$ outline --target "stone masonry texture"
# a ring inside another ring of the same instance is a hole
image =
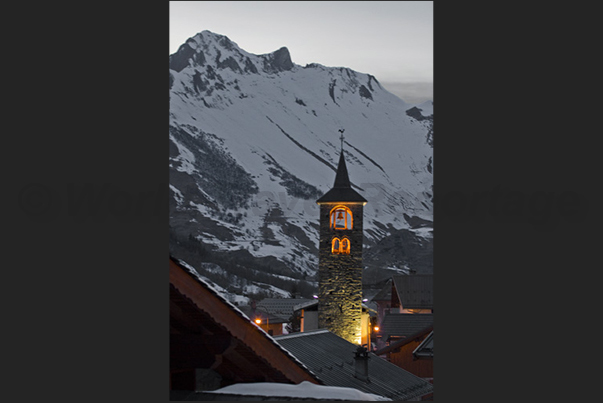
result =
[[[362,292],[362,274],[363,206],[359,204],[338,203],[337,205],[345,205],[352,211],[353,219],[353,228],[349,230],[337,230],[329,228],[330,222],[329,213],[336,204],[320,204],[319,272],[319,291],[318,322],[319,328],[325,328],[337,335],[353,343],[359,343],[361,334]],[[332,254],[331,249],[331,242],[334,237],[341,238],[345,236],[350,240],[350,254]]]

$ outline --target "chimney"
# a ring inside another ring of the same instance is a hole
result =
[[[365,382],[369,382],[368,371],[368,362],[369,358],[367,348],[361,346],[356,349],[354,360],[355,362],[355,377]]]

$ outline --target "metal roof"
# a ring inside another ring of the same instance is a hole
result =
[[[404,309],[428,309],[433,308],[433,274],[422,274],[420,275],[399,275],[393,276],[393,281],[397,296],[401,304]]]
[[[350,187],[351,188],[333,188],[328,191],[319,199],[317,201],[318,204],[322,203],[335,202],[359,202],[366,203],[367,201],[360,194]]]
[[[288,323],[289,318],[282,315],[277,315],[268,313],[260,308],[255,310],[255,313],[250,306],[246,305],[244,306],[240,306],[239,309],[248,317],[253,321],[258,318],[273,324],[280,323]]]
[[[305,311],[312,310],[316,310],[313,308],[318,308],[318,299],[314,299],[299,305],[294,306],[294,310],[297,311],[303,309],[307,310]],[[363,308],[363,312],[368,312],[370,316],[371,315],[375,316],[377,312],[364,303],[361,303],[361,307]]]
[[[314,299],[300,298],[267,298],[262,300],[256,304],[256,308],[265,312],[269,314],[279,316],[285,319],[289,319],[293,315],[295,306],[304,303],[314,301]]]
[[[416,358],[433,358],[433,330],[417,347],[413,352],[413,356]]]
[[[275,341],[285,348],[307,366],[325,385],[356,388],[361,391],[386,397],[395,400],[408,400],[433,392],[433,386],[422,379],[374,354],[369,351],[368,372],[369,381],[367,382],[355,377],[355,368],[354,355],[358,346],[326,330],[322,329],[314,331],[278,336],[274,337]]]
[[[384,341],[388,340],[391,337],[399,337],[401,338],[408,337],[425,329],[433,325],[433,314],[411,314],[389,313],[384,316],[379,333]]]
[[[304,309],[308,310],[310,308],[319,306],[318,305],[318,299],[314,299],[294,306],[294,311],[298,311],[299,310]]]
[[[391,301],[392,283],[391,277],[384,286],[371,300],[372,301]]]

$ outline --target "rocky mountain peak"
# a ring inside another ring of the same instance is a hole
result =
[[[234,42],[224,35],[218,34],[205,30],[188,39],[174,54],[170,55],[170,69],[179,72],[188,67],[203,67],[207,64],[214,69],[230,68],[233,72],[242,73],[257,74],[261,72],[271,74],[292,70],[295,66],[291,59],[289,50],[284,46],[273,52],[261,55],[251,54],[243,50]]]
[[[220,48],[231,51],[239,51],[241,50],[237,44],[224,35],[219,34],[206,30],[204,30],[193,37],[202,47],[206,49],[209,45],[213,45]]]
[[[291,70],[294,66],[291,60],[289,51],[286,47],[282,47],[269,55],[270,64],[274,70],[278,71],[284,71]]]

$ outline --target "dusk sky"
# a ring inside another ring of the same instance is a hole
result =
[[[389,91],[411,104],[433,99],[433,1],[197,1],[170,1],[170,27],[169,54],[174,53],[187,39],[204,30],[227,36],[242,49],[253,54],[264,54],[273,52],[284,46],[288,48],[293,63],[303,66],[310,63],[318,63],[330,67],[346,67],[359,72],[373,75]]]

